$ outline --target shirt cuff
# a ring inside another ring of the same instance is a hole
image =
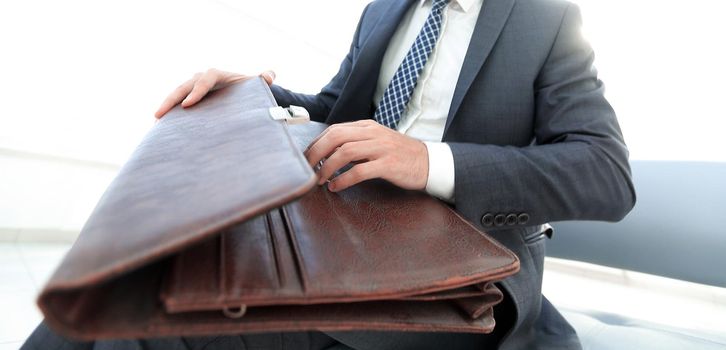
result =
[[[448,144],[441,142],[424,142],[427,148],[429,164],[428,177],[425,191],[429,194],[436,197],[453,204],[455,199],[454,197],[455,181],[455,169],[453,155]]]

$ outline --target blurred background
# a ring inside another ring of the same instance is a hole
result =
[[[194,73],[211,67],[253,75],[270,68],[277,73],[276,83],[296,91],[315,93],[333,76],[346,52],[361,12],[368,0],[249,1],[217,0],[100,1],[60,0],[0,1],[0,231],[0,348],[17,348],[41,318],[33,303],[36,293],[71,244],[100,195],[154,121],[153,113],[166,95]],[[721,0],[608,0],[576,0],[584,15],[583,34],[596,49],[596,64],[607,87],[607,96],[615,108],[634,160],[687,160],[713,162],[726,162],[726,113],[723,108],[726,75],[725,6]],[[724,315],[723,290],[549,258],[544,292],[557,304],[586,303],[592,307],[633,313],[648,307],[655,321],[680,326],[695,326],[717,330]],[[647,293],[651,290],[673,290],[669,305],[697,307],[698,317],[668,317],[657,311],[665,301]],[[597,294],[626,288],[628,296],[636,289],[643,293],[631,305],[599,304]],[[582,283],[578,293],[567,293],[557,288],[564,283]]]

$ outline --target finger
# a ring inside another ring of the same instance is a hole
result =
[[[172,108],[181,102],[191,91],[193,87],[195,79],[191,79],[178,87],[165,99],[159,108],[155,113],[155,116],[157,119],[162,117]]]
[[[377,161],[371,161],[369,162],[361,163],[354,166],[350,169],[342,174],[334,178],[328,185],[328,189],[332,192],[339,192],[366,180],[381,177],[382,175],[379,165]]]
[[[319,178],[318,185],[321,185],[333,176],[336,172],[350,163],[365,160],[373,160],[378,158],[378,148],[375,141],[367,140],[368,141],[349,142],[336,149],[324,162],[318,173]]]
[[[352,122],[340,123],[332,125],[328,127],[311,141],[308,146],[304,153],[307,153],[314,144],[327,134],[332,131],[340,128],[344,128],[357,127],[366,126],[366,124],[360,123],[363,121],[356,121]]]
[[[271,70],[268,70],[260,74],[260,78],[261,77],[265,80],[268,85],[272,85],[276,77],[276,76],[275,72]]]
[[[334,150],[346,143],[366,140],[371,138],[371,135],[360,128],[348,126],[348,127],[341,126],[330,130],[309,146],[309,148],[305,151],[305,155],[311,167],[318,163],[324,158],[332,154]]]
[[[201,100],[215,85],[217,81],[217,75],[213,73],[209,72],[200,77],[194,84],[193,88],[186,98],[182,102],[182,107],[189,107],[195,104]]]

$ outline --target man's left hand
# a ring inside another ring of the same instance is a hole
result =
[[[319,180],[318,184],[322,185],[332,177],[337,171],[350,163],[355,163],[350,169],[330,180],[328,187],[330,191],[337,192],[369,179],[382,178],[404,189],[417,190],[425,189],[428,177],[428,153],[426,145],[422,142],[402,134],[397,131],[379,124],[372,120],[363,120],[354,122],[337,124],[329,127],[314,140],[304,153],[311,166],[316,166],[321,160],[325,160],[318,172]]]

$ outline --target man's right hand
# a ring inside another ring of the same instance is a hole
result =
[[[235,73],[218,70],[213,68],[201,73],[196,73],[192,78],[181,85],[172,92],[164,101],[156,112],[155,117],[159,119],[163,117],[168,111],[181,102],[183,108],[189,107],[200,101],[205,95],[211,91],[223,88],[231,84],[253,78],[254,77]],[[272,71],[265,71],[259,75],[271,86],[275,78],[275,73]]]

